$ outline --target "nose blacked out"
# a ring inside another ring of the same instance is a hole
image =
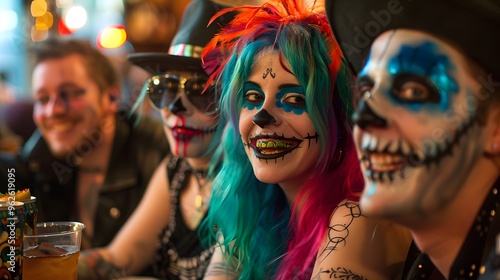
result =
[[[179,96],[169,105],[169,109],[173,114],[177,114],[180,112],[186,111],[186,109],[183,105],[180,96]]]
[[[361,128],[364,129],[369,126],[377,127],[378,128],[382,128],[387,127],[387,121],[383,118],[377,115],[370,107],[365,101],[361,100],[358,104],[358,108],[353,114],[353,122]]]
[[[261,109],[253,118],[252,121],[257,125],[262,128],[267,125],[276,123],[276,119],[271,115],[265,109]]]

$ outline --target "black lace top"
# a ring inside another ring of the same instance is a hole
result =
[[[170,224],[161,232],[159,248],[156,253],[153,267],[155,276],[164,279],[174,279],[187,280],[202,279],[208,265],[213,252],[213,248],[205,249],[200,243],[197,231],[189,229],[185,223],[179,206],[180,194],[186,183],[185,180],[189,175],[191,170],[188,164],[182,159],[172,157],[167,165],[167,169],[169,176],[171,200],[171,214]]]

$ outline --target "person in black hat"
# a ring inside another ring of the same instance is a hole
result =
[[[385,218],[409,227],[418,250],[410,252],[407,261],[407,279],[445,278],[450,279],[499,279],[495,271],[500,262],[496,261],[495,243],[500,231],[500,128],[500,60],[498,54],[500,47],[500,2],[488,0],[381,1],[377,0],[336,0],[326,2],[331,27],[352,67],[357,73],[357,108],[353,115],[355,125],[354,136],[365,181],[365,188],[361,201],[362,210],[369,215]]]
[[[271,0],[259,6],[239,7],[240,13],[213,38],[203,51],[202,58],[206,66],[213,56],[219,57],[219,66],[211,77],[223,80],[224,84],[221,93],[221,118],[228,119],[221,146],[226,153],[221,168],[214,180],[214,189],[202,236],[210,241],[219,243],[208,269],[206,279],[274,279],[278,280],[301,279],[392,279],[400,275],[411,239],[407,230],[396,224],[366,217],[359,209],[359,195],[364,185],[357,159],[347,111],[352,107],[352,75],[331,32],[323,7],[317,2],[298,0]]]
[[[183,16],[179,30],[172,42],[168,53],[141,53],[131,54],[128,58],[131,62],[144,68],[153,75],[146,83],[139,102],[147,96],[155,108],[160,111],[165,133],[171,148],[171,154],[167,156],[157,168],[143,198],[135,212],[108,247],[82,252],[79,261],[79,270],[78,279],[106,279],[139,274],[152,276],[162,279],[202,279],[213,252],[213,246],[203,247],[199,241],[197,229],[208,208],[208,202],[211,195],[211,181],[218,168],[221,157],[217,155],[216,149],[224,125],[219,122],[218,96],[214,83],[209,83],[207,74],[203,68],[200,57],[203,47],[229,19],[231,15],[227,14],[207,27],[211,16],[223,7],[208,0],[195,0],[189,4]],[[144,270],[151,264],[150,270]]]

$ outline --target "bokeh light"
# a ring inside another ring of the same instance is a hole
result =
[[[31,15],[34,17],[39,17],[44,15],[47,11],[47,2],[44,0],[33,0],[31,3],[30,12],[31,10]]]
[[[110,49],[113,48],[117,48],[121,46],[126,42],[127,38],[127,34],[124,26],[120,25],[112,25],[101,30],[97,37],[97,45],[102,48],[106,48]]]
[[[70,35],[75,31],[70,29],[69,29],[64,21],[65,20],[61,18],[59,21],[58,26],[58,31],[60,35]]]
[[[36,17],[35,24],[36,29],[39,30],[47,30],[51,28],[53,24],[53,15],[49,12],[48,12],[43,15],[38,17]]]
[[[59,8],[65,8],[73,4],[73,0],[56,0],[56,6]]]
[[[69,8],[64,18],[66,25],[69,29],[78,29],[84,26],[87,22],[87,12],[84,7],[78,6],[74,6],[70,8]]]
[[[34,26],[32,26],[31,31],[31,38],[33,42],[37,42],[45,40],[48,36],[48,30],[39,30]]]
[[[18,18],[17,14],[13,11],[9,10],[0,10],[0,32],[7,31],[9,31],[15,29],[18,23]]]

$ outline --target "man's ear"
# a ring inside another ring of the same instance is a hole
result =
[[[486,142],[485,152],[489,155],[495,157],[500,156],[500,110],[499,106],[492,106],[490,110],[492,110],[489,117],[487,126],[491,125],[492,127],[491,134],[487,143]],[[495,107],[497,108],[492,108]]]
[[[119,95],[119,90],[115,88],[110,88],[112,89],[108,89],[106,93],[108,100],[109,98],[110,110],[113,112],[118,112],[119,106],[119,99],[120,93]]]

